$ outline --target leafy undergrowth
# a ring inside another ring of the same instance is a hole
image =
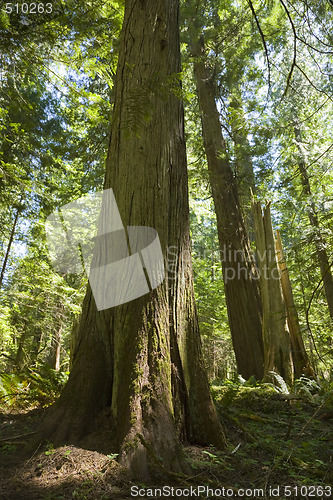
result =
[[[11,373],[0,373],[0,411],[11,408],[16,409],[23,409],[47,406],[54,402],[58,396],[68,377],[68,372],[56,371],[52,369],[46,364],[40,364],[37,369],[27,368]]]
[[[313,485],[331,485],[333,469],[333,409],[332,392],[310,395],[301,389],[297,393],[289,394],[270,388],[231,386],[212,388],[216,403],[233,438],[233,445],[237,444],[228,456],[221,456],[221,467],[225,466],[227,481],[237,487],[259,487],[279,485],[299,486],[291,491],[300,491],[300,486]],[[297,498],[296,494],[290,498]]]
[[[228,449],[222,452],[211,447],[205,448],[190,446],[184,450],[193,472],[192,476],[168,475],[163,468],[155,470],[156,478],[147,484],[131,482],[126,470],[116,462],[116,455],[102,453],[93,449],[93,443],[89,443],[89,450],[85,447],[65,446],[55,449],[50,442],[44,449],[39,448],[30,458],[20,456],[20,451],[38,426],[44,410],[36,409],[26,413],[13,411],[0,414],[0,499],[43,499],[47,500],[76,499],[129,499],[131,487],[149,488],[167,485],[178,489],[205,485],[216,491],[222,487],[257,489],[267,488],[267,498],[287,498],[284,494],[269,496],[269,487],[290,486],[292,493],[289,498],[316,498],[332,498],[327,495],[320,495],[320,487],[332,484],[333,406],[329,391],[315,394],[300,390],[295,394],[288,394],[282,391],[278,392],[268,385],[264,387],[254,387],[230,383],[222,386],[213,386],[213,395],[228,435]],[[146,489],[146,495],[139,498],[156,498],[151,489]],[[241,498],[266,498],[260,495],[248,495]],[[214,495],[209,498],[225,498],[232,497]],[[208,498],[203,493],[196,498]],[[233,499],[238,497],[235,489]],[[311,485],[317,489],[310,490]]]

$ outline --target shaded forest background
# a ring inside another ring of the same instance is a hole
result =
[[[127,92],[123,136],[140,138],[156,117],[150,103],[180,102],[184,104],[189,193],[191,239],[195,297],[205,365],[217,411],[206,411],[214,429],[195,429],[195,420],[204,421],[202,408],[212,403],[203,383],[188,415],[187,382],[172,391],[172,418],[184,444],[207,445],[205,450],[194,447],[186,450],[186,459],[201,480],[227,479],[231,485],[256,484],[263,473],[277,481],[293,484],[328,484],[332,460],[328,423],[332,420],[333,218],[332,68],[333,40],[332,2],[304,0],[296,1],[209,0],[180,2],[181,70],[160,81],[159,74]],[[94,309],[82,308],[88,282],[86,273],[57,272],[52,265],[46,239],[45,220],[66,203],[103,189],[105,171],[110,185],[107,158],[110,153],[110,123],[116,123],[116,70],[119,57],[127,76],[138,69],[127,64],[120,38],[125,3],[117,0],[74,1],[55,0],[32,8],[26,3],[0,5],[0,390],[1,427],[6,437],[0,440],[3,457],[17,452],[18,438],[29,436],[39,429],[39,416],[57,399],[63,387],[61,403],[46,411],[53,430],[52,408],[71,408],[68,387],[75,388],[75,375],[65,387],[70,373],[83,373],[75,357],[85,332],[84,318],[96,320]],[[111,498],[125,498],[113,487],[130,481],[113,461],[119,456],[126,466],[126,442],[113,447],[112,438],[99,445],[89,443],[89,434],[82,449],[70,446],[54,449],[52,431],[47,447],[25,472],[28,482],[35,476],[29,498],[44,498],[45,481],[59,488],[59,477],[70,480],[60,498],[88,495],[100,487],[102,496],[112,490]],[[153,462],[161,449],[164,462],[163,473],[176,482],[180,477],[166,469],[187,471],[180,453],[173,469],[172,452],[177,432],[165,448],[159,437],[159,427],[151,426],[148,411],[142,427],[152,439],[149,446],[142,436],[141,446]],[[89,479],[78,486],[65,468],[70,455],[72,464],[88,463]],[[167,273],[179,280],[177,247],[164,248]],[[75,411],[57,427],[75,432]],[[173,230],[178,236],[186,225],[186,210],[173,211],[185,225]],[[117,178],[125,184],[137,174],[129,169]],[[195,308],[183,289],[189,304],[196,333]],[[153,403],[159,386],[147,386]],[[262,276],[266,268],[279,277],[269,280]],[[161,54],[167,44],[167,35],[158,42]],[[146,363],[153,375],[157,365],[150,358]],[[218,431],[221,422],[226,430],[227,443]],[[163,34],[163,22],[156,17],[155,26]],[[88,449],[99,449],[103,454],[88,455]],[[129,374],[115,371],[119,382]],[[16,471],[10,477],[12,489],[18,476]],[[94,405],[79,395],[87,409]],[[103,478],[96,487],[95,471]],[[14,418],[14,438],[8,414]],[[163,8],[177,2],[160,2]],[[144,394],[139,394],[140,405],[144,405]],[[182,358],[176,370],[183,371]],[[163,340],[168,347],[168,332]]]
[[[303,338],[312,365],[317,375],[330,380],[332,357],[332,319],[318,259],[318,249],[326,251],[329,267],[332,263],[332,220],[333,212],[332,161],[332,14],[329,2],[263,2],[256,5],[249,2],[210,1],[198,4],[187,2],[182,5],[182,95],[185,111],[190,196],[192,248],[197,306],[206,365],[210,381],[233,380],[238,374],[231,340],[224,290],[216,218],[205,154],[193,68],[195,61],[191,37],[200,30],[204,38],[206,64],[214,80],[216,102],[225,142],[225,152],[240,195],[242,212],[255,250],[250,187],[259,201],[271,200],[273,227],[279,229],[284,247]],[[86,275],[60,274],[53,270],[47,250],[44,225],[46,217],[60,206],[88,193],[101,189],[108,142],[119,34],[122,21],[122,4],[117,2],[78,2],[53,2],[52,13],[25,14],[20,10],[7,14],[4,6],[1,11],[1,76],[0,99],[1,127],[0,185],[1,193],[1,299],[0,330],[1,404],[29,400],[33,386],[42,394],[45,388],[37,384],[40,378],[53,389],[65,381],[70,365],[70,354],[87,280]],[[133,97],[129,129],[137,133],[149,114],[146,104],[150,89],[142,85]],[[168,250],[168,265],[172,267],[173,252]]]

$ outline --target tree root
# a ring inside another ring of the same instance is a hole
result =
[[[12,441],[18,439],[22,437],[30,436],[37,433],[35,432],[37,431],[32,431],[34,432],[30,432],[14,436],[8,437],[9,438],[0,439],[0,443],[6,443],[10,441]]]
[[[241,431],[248,442],[252,443],[256,442],[256,436],[254,436],[250,434],[248,429],[235,417],[229,414],[225,414],[223,418],[227,419]]]

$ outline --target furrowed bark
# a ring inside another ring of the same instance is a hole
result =
[[[198,43],[191,48],[195,56],[194,71],[201,114],[202,128],[204,143],[207,159],[210,183],[216,212],[218,233],[229,322],[238,370],[243,377],[248,378],[254,374],[258,380],[263,377],[263,345],[261,333],[262,307],[258,281],[257,269],[253,258],[240,204],[237,185],[229,162],[216,103],[216,93],[212,76],[206,61],[204,42],[201,38]]]
[[[261,292],[263,303],[263,320],[262,331],[264,346],[264,378],[267,380],[272,380],[271,372],[275,372],[282,376],[286,382],[291,383],[293,380],[293,368],[291,354],[290,336],[287,323],[287,315],[280,280],[280,274],[276,257],[275,248],[275,243],[271,220],[270,209],[270,203],[266,203],[263,214],[260,202],[253,199],[252,202],[254,218],[255,235],[258,259],[258,265],[260,272],[260,278]]]
[[[56,436],[68,440],[86,433],[89,423],[99,410],[110,405],[120,459],[136,476],[147,477],[150,472],[149,450],[162,458],[164,465],[173,470],[189,471],[181,452],[180,440],[223,447],[225,443],[224,433],[211,398],[208,380],[204,369],[194,299],[190,244],[186,157],[182,103],[179,98],[180,86],[177,75],[180,71],[180,59],[178,13],[178,0],[128,0],[125,4],[125,11],[115,87],[115,101],[104,187],[113,189],[124,226],[150,226],[157,230],[165,259],[166,279],[156,289],[137,299],[105,311],[98,312],[89,286],[84,302],[83,312],[76,336],[77,340],[70,377],[61,397],[50,413],[44,429],[49,430],[52,425]],[[173,253],[173,262],[170,266],[170,248]],[[65,421],[55,422],[62,414]]]
[[[277,229],[276,236],[276,251],[280,274],[281,284],[285,306],[286,307],[288,327],[290,335],[295,378],[299,378],[302,374],[313,377],[315,375],[307,354],[304,344],[299,323],[298,315],[294,300],[288,269],[279,231]]]

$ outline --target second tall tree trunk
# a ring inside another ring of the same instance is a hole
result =
[[[262,331],[264,346],[264,374],[266,380],[272,380],[272,372],[279,374],[290,384],[293,380],[293,366],[291,352],[291,344],[287,321],[287,315],[280,280],[280,273],[276,256],[274,233],[272,227],[270,211],[270,204],[267,202],[262,215],[261,203],[253,200],[252,204],[253,208],[255,235],[260,276],[261,291],[263,303],[263,318]]]
[[[295,304],[285,256],[279,231],[276,232],[276,251],[280,273],[280,279],[287,316],[287,320],[290,336],[295,378],[299,378],[303,373],[307,376],[314,376],[314,372],[305,349],[300,327],[297,310]]]
[[[263,350],[261,318],[262,310],[257,271],[253,258],[240,204],[237,186],[227,154],[216,103],[216,92],[214,82],[207,62],[203,38],[191,48],[195,56],[194,71],[201,115],[203,138],[207,159],[210,183],[216,212],[218,233],[229,322],[238,370],[243,377],[248,378],[253,375],[258,379],[263,378]]]

